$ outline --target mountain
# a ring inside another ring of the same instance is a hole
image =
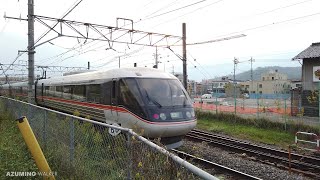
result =
[[[267,67],[259,67],[253,70],[253,79],[256,80],[260,80],[261,78],[261,74],[269,72],[271,70],[276,71],[274,70],[278,70],[278,72],[283,74],[287,74],[289,80],[293,80],[293,79],[297,80],[298,78],[300,81],[301,77],[301,67],[286,67],[274,66],[271,66]],[[236,74],[236,79],[245,81],[246,80],[251,80],[251,70]],[[231,75],[228,75],[229,78],[233,79],[233,75],[229,74]]]

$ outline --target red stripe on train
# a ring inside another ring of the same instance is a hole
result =
[[[140,117],[128,110],[122,107],[113,106],[109,105],[96,104],[84,102],[82,102],[70,100],[58,98],[49,97],[43,96],[44,97],[39,96],[41,97],[37,97],[37,99],[41,100],[41,98],[50,100],[55,101],[63,102],[88,107],[105,110],[114,110],[118,112],[127,113],[128,113],[134,116],[138,119],[146,123],[153,124],[163,125],[182,124],[188,124],[193,123],[197,120],[196,119],[188,121],[178,122],[152,122],[144,119]]]

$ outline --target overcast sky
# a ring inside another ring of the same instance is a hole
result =
[[[187,29],[187,43],[194,43],[219,39],[242,34],[247,36],[223,41],[204,44],[187,46],[187,52],[189,79],[199,80],[233,73],[233,58],[238,58],[241,63],[236,67],[236,74],[250,69],[250,64],[248,60],[252,57],[254,59],[253,68],[265,66],[300,66],[299,61],[291,61],[291,58],[315,42],[320,42],[320,0],[204,0],[200,1],[194,0],[138,0],[134,1],[124,0],[111,1],[93,0],[83,0],[65,19],[111,26],[116,26],[116,18],[120,17],[134,20],[133,28],[136,30],[182,36],[182,23],[186,23]],[[132,67],[135,61],[140,66],[152,67],[155,61],[154,56],[156,48],[144,46],[121,44],[114,43],[113,50],[106,50],[109,46],[107,42],[94,42],[65,37],[56,39],[37,48],[35,58],[35,65],[80,66],[85,67],[90,60],[92,69],[111,68],[118,68],[118,56],[121,60],[121,67]],[[18,50],[25,50],[27,46],[27,21],[0,18],[0,63],[5,64],[12,63],[16,57]],[[45,1],[35,0],[35,14],[49,17],[60,18],[80,0],[65,0]],[[27,18],[27,0],[0,0],[0,14],[15,17]],[[158,48],[160,63],[159,68],[169,72],[182,72],[182,62],[168,48]],[[44,33],[48,28],[35,21],[35,40]],[[27,56],[22,54],[15,63],[26,64]],[[175,53],[182,55],[182,46],[171,47]],[[42,42],[56,35],[52,32],[43,38]],[[128,22],[121,21],[119,25],[128,25]]]

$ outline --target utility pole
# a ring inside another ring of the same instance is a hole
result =
[[[32,87],[33,89],[34,81],[34,52],[35,54],[34,47],[34,16],[33,18],[34,12],[34,1],[32,0],[28,0],[28,102],[31,103],[32,103],[32,98],[34,97]]]
[[[183,23],[182,26],[182,40],[183,56],[183,60],[182,58],[183,64],[183,84],[185,89],[187,89],[187,66],[186,59],[187,61],[186,52],[186,23]]]
[[[119,59],[119,70],[120,68],[120,56],[118,57]]]
[[[252,89],[252,91],[248,93],[251,93],[253,91],[253,69],[252,67],[254,60],[251,56],[251,59],[249,60],[251,64],[251,88],[249,89]]]
[[[156,47],[155,60],[155,68],[158,69],[158,56],[157,45]]]
[[[236,85],[235,76],[235,72],[236,66],[239,62],[237,58],[234,58],[234,76],[233,80],[234,86],[234,104],[235,108],[234,111],[236,115]]]

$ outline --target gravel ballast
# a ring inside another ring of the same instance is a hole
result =
[[[266,164],[259,162],[254,161],[255,158],[249,157],[245,154],[236,153],[215,147],[210,146],[205,143],[199,143],[187,140],[184,140],[184,145],[178,149],[196,156],[213,162],[245,173],[262,179],[289,180],[298,180],[311,179],[305,176],[295,173],[290,174],[287,170],[283,170],[272,165]],[[217,177],[222,176],[215,173],[215,172],[209,169],[204,169],[209,173],[213,175],[217,175]],[[224,179],[229,179],[228,177],[224,177]]]

